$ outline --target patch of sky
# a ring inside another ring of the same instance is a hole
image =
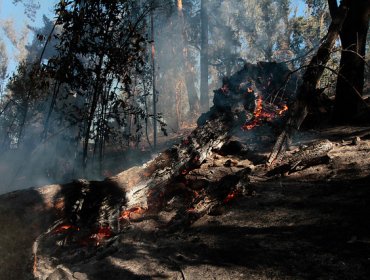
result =
[[[20,48],[23,46],[17,46],[17,44],[24,43],[26,44],[31,42],[35,34],[28,29],[27,26],[39,28],[43,26],[43,14],[49,18],[54,18],[54,8],[58,0],[42,0],[34,1],[34,3],[39,4],[39,7],[34,15],[32,19],[27,16],[28,12],[26,7],[23,5],[21,1],[15,4],[13,0],[0,0],[0,40],[5,43],[9,60],[8,71],[8,75],[15,71],[20,55]],[[8,36],[5,30],[7,27],[8,33],[12,33],[12,36]],[[24,2],[30,2],[29,0],[25,0]]]

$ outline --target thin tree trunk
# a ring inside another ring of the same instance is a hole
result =
[[[188,53],[185,59],[185,79],[188,96],[190,112],[192,116],[197,116],[199,113],[200,108],[199,101],[195,85],[194,76],[194,71],[193,67],[189,61]]]
[[[177,4],[179,17],[181,21],[182,27],[182,42],[183,50],[184,72],[186,86],[188,97],[189,107],[191,115],[197,115],[199,112],[199,99],[196,90],[194,78],[194,72],[193,67],[190,61],[191,58],[189,53],[189,49],[187,44],[188,40],[185,28],[185,23],[183,11],[182,6],[182,0],[178,0]]]
[[[175,104],[176,112],[177,124],[177,128],[181,128],[182,123],[181,112],[181,98],[182,90],[181,90],[183,86],[183,82],[184,81],[181,80],[177,81],[175,89]]]
[[[82,165],[84,173],[87,166],[88,150],[88,146],[90,137],[91,128],[96,110],[98,105],[99,99],[99,95],[103,96],[103,89],[102,77],[103,79],[107,76],[107,71],[103,71],[104,57],[104,53],[99,54],[99,62],[96,69],[96,82],[94,88],[92,101],[85,131],[83,146],[83,156],[82,161],[83,159]],[[103,50],[107,43],[107,33],[105,33],[103,45]],[[111,21],[108,21],[106,26],[107,30],[111,23]]]
[[[52,112],[53,112],[56,102],[59,91],[61,84],[61,82],[57,81],[56,81],[54,85],[53,93],[52,98],[48,112],[44,125],[44,129],[43,134],[41,138],[42,142],[43,141],[48,138],[47,137],[48,132],[49,128],[49,124]]]
[[[151,11],[151,36],[152,42],[151,46],[152,64],[152,78],[153,98],[153,148],[156,149],[157,143],[157,119],[156,121],[157,113],[157,109],[156,105],[157,101],[156,90],[155,61],[155,55],[154,34],[154,18],[153,11]]]
[[[200,96],[201,110],[204,112],[208,111],[209,107],[208,82],[208,19],[207,4],[207,0],[202,0],[201,3],[201,42],[200,65],[201,76],[200,87]]]
[[[98,103],[99,97],[99,93],[100,93],[102,89],[101,82],[101,73],[103,62],[103,55],[101,55],[99,59],[98,70],[97,68],[96,74],[96,78],[97,80],[95,84],[94,89],[92,100],[90,107],[90,111],[88,117],[87,123],[84,134],[83,148],[83,152],[82,165],[84,172],[87,166],[88,151],[88,147],[90,136],[91,128],[94,117]]]

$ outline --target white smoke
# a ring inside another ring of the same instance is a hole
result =
[[[28,40],[29,30],[26,24],[24,24],[20,32],[18,33],[15,27],[14,19],[7,19],[5,20],[0,22],[1,24],[2,29],[9,40],[16,50],[15,59],[19,62],[25,59],[27,55],[28,51],[27,52],[26,45]]]

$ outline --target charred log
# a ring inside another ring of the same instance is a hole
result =
[[[273,63],[260,62],[257,64],[245,63],[244,67],[233,75],[223,79],[223,83],[221,88],[214,91],[214,96],[213,101],[214,105],[208,112],[203,114],[198,120],[198,125],[203,125],[209,119],[220,113],[231,113],[232,117],[241,125],[255,117],[256,110],[258,106],[262,107],[267,110],[271,111],[271,115],[278,115],[287,109],[286,104],[291,102],[295,96],[295,90],[299,80],[299,76],[294,74],[290,76],[290,71],[284,63]]]
[[[227,204],[236,197],[248,192],[250,168],[252,164],[246,157],[248,150],[247,145],[235,140],[230,140],[235,133],[245,133],[242,129],[247,114],[253,114],[251,107],[255,100],[254,92],[259,92],[259,96],[267,97],[268,91],[264,86],[271,87],[274,83],[269,83],[271,76],[290,72],[281,70],[284,66],[275,63],[257,66],[249,64],[225,82],[223,87],[215,92],[215,105],[209,114],[192,133],[178,144],[173,146],[142,166],[134,167],[101,182],[80,180],[62,186],[46,199],[52,207],[56,209],[58,214],[53,225],[36,239],[33,246],[34,276],[40,279],[53,275],[63,275],[67,280],[71,273],[60,263],[81,263],[87,258],[94,258],[102,256],[111,248],[117,237],[137,223],[147,222],[151,228],[163,228],[169,231],[186,228],[204,215],[219,215]],[[274,104],[267,102],[263,105],[279,114]],[[295,91],[291,90],[286,96],[291,96]],[[261,70],[267,67],[271,70],[265,72]],[[286,76],[282,75],[280,81],[285,80]],[[236,161],[235,154],[239,154]],[[234,154],[234,158],[228,156]]]
[[[245,166],[240,166],[236,168],[222,166],[214,169],[211,179],[196,173],[208,162],[214,150],[219,150],[228,138],[234,124],[233,120],[229,114],[221,114],[210,120],[203,126],[196,129],[183,141],[162,153],[153,160],[141,167],[134,167],[102,182],[90,182],[81,180],[62,186],[60,191],[51,198],[51,204],[59,210],[59,219],[44,233],[39,236],[33,245],[34,265],[34,276],[43,279],[43,275],[50,275],[60,270],[58,263],[79,262],[89,256],[94,256],[113,241],[115,236],[121,232],[133,221],[146,219],[154,221],[158,227],[166,226],[170,231],[180,226],[185,227],[228,201],[232,197],[242,192],[248,182],[248,174],[251,170]]]
[[[270,176],[279,174],[292,173],[298,170],[322,163],[328,162],[328,154],[333,148],[333,144],[328,140],[323,140],[312,144],[310,146],[302,148],[301,150],[283,160],[278,166],[271,170],[267,172],[266,176]]]

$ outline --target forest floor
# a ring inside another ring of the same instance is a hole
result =
[[[246,195],[237,197],[224,205],[216,214],[204,216],[188,227],[173,231],[158,227],[152,219],[139,219],[112,240],[113,245],[99,251],[78,264],[71,262],[59,266],[47,279],[97,279],[281,279],[368,279],[370,273],[370,127],[337,127],[301,132],[293,144],[291,153],[300,145],[319,139],[329,139],[335,146],[329,153],[329,162],[309,167],[286,176],[266,177],[263,162],[272,146],[262,147],[250,154],[249,159],[252,171]],[[0,196],[0,280],[32,279],[32,244],[36,237],[45,230],[46,222],[51,214],[41,210],[44,206],[33,190],[23,190]],[[216,155],[212,166],[222,165],[229,160],[237,165],[238,157]],[[42,216],[35,214],[43,212]]]

